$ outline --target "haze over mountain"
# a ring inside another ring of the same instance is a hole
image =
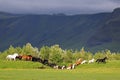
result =
[[[111,12],[113,8],[120,7],[120,0],[0,0],[0,11],[12,13],[25,14],[51,14],[55,13],[56,14],[61,13],[70,14],[74,15],[72,14],[87,14],[105,12]]]
[[[55,44],[59,44],[63,49],[80,49],[84,46],[86,50],[92,51],[94,52],[100,50],[109,49],[112,51],[120,51],[120,8],[116,8],[113,12],[93,14],[88,14],[82,15],[84,14],[76,15],[67,15],[63,14],[43,15],[38,15],[34,14],[30,15],[24,14],[18,15],[20,14],[13,14],[2,12],[0,12],[0,51],[2,51],[6,49],[11,45],[16,46],[22,46],[29,42],[30,43],[34,46],[38,47],[42,47],[44,45],[50,46]]]

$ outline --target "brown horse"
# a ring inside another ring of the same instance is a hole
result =
[[[31,61],[32,60],[32,56],[30,55],[22,55],[22,59],[21,57],[22,60]]]
[[[71,64],[66,68],[68,69],[72,69],[72,64]]]
[[[76,66],[80,64],[82,64],[80,63],[84,60],[81,58],[79,58],[75,63]]]
[[[71,64],[66,68],[70,70],[71,69],[75,69],[75,65],[77,64]]]

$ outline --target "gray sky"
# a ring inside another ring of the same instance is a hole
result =
[[[84,13],[86,14],[91,13],[106,12],[111,12],[114,8],[119,7],[120,7],[120,0],[0,0],[0,11],[2,11],[14,13],[25,13],[40,14],[56,13],[74,14],[84,14]]]

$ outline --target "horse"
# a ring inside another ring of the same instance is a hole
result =
[[[31,61],[32,60],[32,56],[30,55],[22,55],[22,59],[21,57],[22,60]]]
[[[54,69],[62,69],[62,70],[66,68],[66,65],[61,66],[57,65],[53,66]]]
[[[77,65],[81,64],[82,60],[83,62],[82,58],[80,58],[76,61],[75,65]]]
[[[42,62],[42,59],[41,59],[37,57],[32,57],[32,61],[35,62]]]
[[[87,60],[84,60],[80,63],[83,64],[87,63]]]
[[[70,70],[71,68],[72,70],[72,64],[71,64],[66,68]]]
[[[107,57],[105,57],[101,59],[97,59],[96,62],[101,63],[106,63],[106,61]]]
[[[45,65],[49,63],[47,59],[44,59],[44,61],[43,59],[41,63]]]
[[[77,64],[70,64],[67,68],[68,70],[73,69],[75,69],[75,65]]]
[[[17,59],[21,60],[22,58],[22,56],[20,55],[15,57],[17,58],[15,59]]]
[[[16,60],[16,56],[20,56],[16,53],[12,54],[14,55],[9,55],[5,58],[8,60]]]
[[[89,64],[95,62],[95,59],[94,58],[88,61]]]
[[[66,65],[63,65],[61,69],[62,69],[62,70],[66,68]]]
[[[72,64],[72,69],[75,69],[75,64]]]
[[[54,63],[48,63],[47,65],[53,68],[57,65]]]

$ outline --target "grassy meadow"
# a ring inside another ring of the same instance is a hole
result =
[[[111,61],[107,61],[107,63],[105,64],[99,64],[95,63],[91,64],[83,64],[76,67],[75,69],[71,70],[60,70],[52,69],[47,67],[46,69],[38,69],[38,68],[43,66],[42,64],[34,62],[26,61],[10,61],[2,60],[4,61],[0,61],[0,80],[120,80],[120,62],[119,60]],[[45,65],[44,67],[46,67]]]
[[[44,65],[38,62],[26,61],[11,61],[1,60],[0,63],[0,69],[36,69],[42,67],[44,67]],[[46,67],[46,66],[45,65],[45,67]]]

